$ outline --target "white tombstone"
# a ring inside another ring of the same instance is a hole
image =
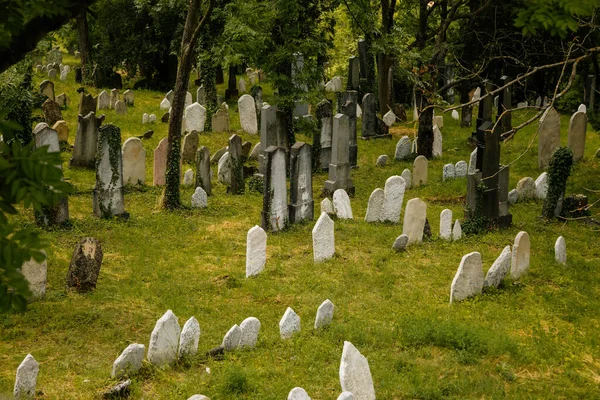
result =
[[[452,110],[452,111],[451,115],[454,120],[458,120],[460,119],[459,114],[457,110]]]
[[[481,294],[484,281],[484,276],[482,268],[482,258],[480,252],[472,252],[462,257],[460,265],[452,282],[450,297],[450,303],[463,300],[469,297]]]
[[[180,327],[176,315],[169,309],[157,322],[151,336],[148,351],[148,361],[158,367],[174,363],[176,361],[180,334]]]
[[[454,224],[452,231],[452,241],[456,241],[460,239],[462,236],[462,228],[460,223],[458,219],[457,219]]]
[[[254,98],[250,95],[246,94],[240,97],[238,101],[238,109],[240,120],[240,124],[244,132],[254,135],[258,133],[257,117]]]
[[[114,104],[114,109],[117,114],[123,115],[127,114],[128,109],[127,108],[126,104],[121,100],[117,100]]]
[[[335,210],[334,212],[333,204],[329,198],[325,198],[320,202],[320,207],[321,213],[325,213],[332,216],[335,215]]]
[[[236,324],[226,333],[223,339],[222,343],[222,347],[223,347],[225,351],[230,351],[238,348],[241,340],[242,332],[241,328]]]
[[[149,115],[146,113],[145,112],[142,116],[142,124],[147,124],[149,121]]]
[[[548,176],[547,172],[543,172],[535,181],[535,185],[536,197],[543,200],[546,199],[548,188]]]
[[[587,112],[587,108],[585,104],[580,104],[578,108],[577,112],[582,112],[586,113]]]
[[[166,98],[165,98],[161,101],[160,105],[160,109],[163,110],[168,110],[171,108],[171,104],[169,100]]]
[[[413,198],[407,202],[404,218],[403,229],[403,234],[407,235],[409,240],[409,244],[422,242],[423,234],[426,218],[426,204],[418,198]]]
[[[229,161],[230,155],[229,157],[229,152],[225,152],[218,162],[218,168],[217,173],[219,182],[229,186],[231,182],[231,166]]]
[[[255,347],[258,337],[259,332],[261,327],[261,323],[257,318],[253,317],[248,317],[240,324],[241,334],[239,345],[239,347],[247,347],[251,348]]]
[[[412,184],[412,172],[408,169],[404,169],[401,175],[405,182],[405,186],[407,190],[408,189],[411,188]]]
[[[180,337],[178,353],[178,358],[195,356],[197,352],[199,340],[201,333],[199,322],[193,316],[187,320],[181,332]]]
[[[314,329],[317,329],[326,326],[330,324],[332,320],[334,312],[334,305],[328,298],[318,308],[314,326]]]
[[[433,129],[433,147],[432,154],[433,152],[433,157],[438,158],[442,156],[443,148],[443,138],[440,130],[438,126],[434,124]]]
[[[342,354],[339,373],[341,386],[343,391],[351,392],[357,400],[376,400],[375,393],[372,377],[369,366],[368,361],[356,348],[353,344],[345,340]]]
[[[336,189],[333,195],[333,206],[336,216],[341,219],[353,219],[353,215],[349,197],[344,189]]]
[[[394,111],[390,110],[383,116],[383,121],[388,127],[392,127],[396,120],[396,115],[392,112]]]
[[[238,86],[239,88],[239,92],[242,93],[246,93],[247,91],[246,85],[246,81],[242,78],[240,78]]]
[[[334,223],[326,212],[322,212],[312,231],[314,261],[317,262],[323,261],[333,257],[335,250]]]
[[[145,184],[146,174],[146,152],[141,140],[135,137],[131,137],[125,141],[122,148],[123,170],[123,185],[141,185]]]
[[[68,71],[67,70],[63,70],[60,75],[60,80],[62,81],[66,81],[68,73]]]
[[[206,120],[206,110],[203,106],[198,103],[194,103],[185,108],[185,117],[186,131],[189,132],[195,131],[199,132],[203,132]]]
[[[28,301],[32,302],[40,300],[45,296],[47,280],[47,259],[45,259],[41,262],[37,262],[32,258],[21,265],[21,272],[28,283],[28,286],[32,294]]]
[[[192,195],[191,202],[191,206],[194,208],[206,208],[208,204],[208,200],[206,191],[201,187],[199,185],[195,190],[194,194]]]
[[[382,213],[382,220],[394,223],[398,223],[399,222],[406,185],[404,179],[400,176],[395,175],[388,178],[386,181],[384,188],[384,199]]]
[[[380,222],[382,219],[382,215],[384,199],[384,191],[380,188],[376,188],[372,193],[369,200],[365,217],[365,222]]]
[[[455,174],[455,165],[451,163],[444,165],[443,170],[442,179],[443,181],[455,179],[456,175]]]
[[[185,171],[182,184],[185,186],[189,186],[193,185],[194,181],[194,173],[192,169],[189,169]]]
[[[97,106],[98,110],[102,110],[109,109],[110,107],[110,98],[109,94],[105,91],[104,90],[98,95],[97,102]]]
[[[512,254],[510,244],[503,249],[500,255],[495,261],[488,271],[486,275],[483,287],[498,287],[501,283],[510,270],[511,262],[511,258]]]
[[[515,239],[512,252],[511,267],[511,275],[513,279],[518,279],[528,272],[530,264],[530,241],[528,233],[524,231],[520,231],[517,235]]]
[[[403,136],[398,142],[396,146],[395,155],[395,159],[399,161],[404,160],[412,156],[412,152],[411,141],[408,136]]]
[[[352,393],[347,391],[344,391],[338,396],[337,400],[354,400],[354,397]]]
[[[186,92],[185,105],[186,108],[193,103],[193,98],[191,93],[190,92]]]
[[[565,239],[561,236],[559,236],[556,241],[555,244],[555,258],[557,262],[561,264],[566,265],[567,258],[566,249],[566,243]]]
[[[19,366],[17,370],[13,394],[15,399],[34,399],[38,373],[39,373],[39,364],[31,354],[28,354]]]
[[[538,167],[541,171],[547,169],[548,164],[555,149],[560,146],[560,114],[552,107],[546,109],[546,110],[540,119],[539,125],[537,133],[538,137]]]
[[[474,149],[470,156],[469,160],[468,169],[468,174],[472,174],[476,173],[477,169],[476,163],[477,159],[477,149],[478,148]]]
[[[525,201],[534,199],[537,197],[536,192],[536,184],[534,180],[530,177],[525,177],[520,180],[517,184],[516,190],[518,195],[518,201]]]
[[[467,175],[468,168],[468,164],[463,159],[455,164],[455,178],[465,178]]]
[[[442,127],[443,129],[443,116],[439,115],[441,116],[434,116],[433,119],[433,123],[434,127],[436,126],[441,129]]]
[[[145,345],[134,343],[125,348],[119,356],[114,362],[111,374],[111,378],[115,378],[119,379],[125,376],[132,376],[138,373],[141,368],[145,352]]]
[[[262,272],[266,263],[267,235],[265,231],[261,227],[256,225],[248,231],[247,236],[246,261],[246,277],[254,276]]]
[[[576,112],[570,118],[568,130],[568,147],[573,151],[573,160],[576,161],[580,160],[584,157],[588,119],[586,112]]]
[[[443,209],[440,215],[440,227],[439,234],[440,238],[448,241],[452,240],[452,222],[453,220],[452,211],[448,209]]]
[[[295,387],[290,391],[288,395],[287,400],[311,400],[311,399],[308,394],[304,389],[299,387]]]
[[[300,322],[300,317],[296,314],[292,308],[288,307],[279,323],[280,335],[282,339],[288,339],[292,337],[296,332],[299,332],[301,327]]]
[[[157,118],[155,114],[150,114],[148,118],[148,123],[155,123]]]
[[[477,87],[474,92],[472,97],[471,101],[476,101],[480,100],[481,96],[481,88],[479,87]]]

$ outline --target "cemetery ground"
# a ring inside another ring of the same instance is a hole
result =
[[[48,289],[44,300],[31,304],[26,312],[0,316],[0,397],[11,394],[16,369],[28,352],[40,362],[37,397],[48,399],[97,398],[116,381],[109,377],[113,361],[129,343],[147,344],[156,321],[169,308],[178,316],[180,325],[193,315],[200,321],[201,333],[198,356],[163,370],[145,362],[141,374],[132,378],[132,398],[185,399],[198,392],[215,399],[284,399],[293,387],[302,386],[313,399],[335,399],[340,392],[339,365],[344,340],[351,342],[368,359],[378,399],[505,398],[595,398],[600,385],[600,254],[597,225],[576,221],[547,223],[540,218],[542,203],[534,201],[512,205],[513,227],[448,243],[438,238],[440,212],[447,207],[462,221],[467,180],[442,181],[442,165],[468,159],[472,150],[465,144],[473,128],[462,128],[445,113],[442,158],[429,161],[429,184],[407,190],[404,202],[417,196],[426,202],[433,238],[397,254],[390,248],[402,229],[401,225],[364,223],[369,194],[389,177],[412,167],[412,161],[394,161],[396,141],[405,133],[414,138],[413,123],[395,125],[393,140],[359,140],[358,169],[351,171],[357,194],[351,199],[354,220],[335,220],[336,257],[320,264],[313,263],[311,231],[316,221],[292,226],[284,232],[268,235],[267,264],[261,275],[245,279],[246,232],[260,222],[263,194],[246,190],[245,195],[231,196],[217,179],[213,164],[213,195],[208,198],[208,208],[166,212],[157,207],[162,188],[150,186],[125,191],[125,209],[132,215],[128,221],[99,219],[92,214],[93,171],[68,167],[69,152],[63,153],[65,177],[77,190],[69,199],[71,227],[43,232],[48,242]],[[463,255],[475,251],[482,253],[485,272],[520,230],[528,231],[531,239],[531,267],[528,275],[469,300],[449,305],[450,285]],[[122,140],[154,130],[153,138],[143,141],[147,156],[147,184],[152,182],[152,152],[167,132],[159,105],[165,93],[135,90],[135,106],[125,116],[105,109],[106,121],[121,127]],[[75,243],[89,235],[101,241],[105,257],[96,290],[84,295],[65,290],[65,277]],[[502,145],[501,163],[513,162],[532,142],[530,150],[510,167],[510,189],[524,176],[538,177],[536,123]],[[567,187],[567,194],[584,193],[592,204],[600,198],[596,192],[600,159],[593,157],[600,144],[598,136],[589,126],[584,160],[576,163]],[[258,317],[262,324],[256,348],[226,353],[223,359],[206,358],[205,353],[218,345],[229,328],[250,316]],[[78,96],[72,73],[66,82],[55,81],[55,94],[68,93],[72,105],[62,113],[70,128],[69,143],[74,144]],[[286,341],[280,338],[278,324],[288,305],[301,317],[302,331]],[[333,323],[324,329],[313,330],[316,309],[327,298],[335,304]],[[208,146],[212,154],[227,145],[228,133],[200,133],[200,145]],[[554,242],[561,234],[567,241],[567,266],[559,265],[554,258]],[[255,145],[260,137],[240,132],[236,100],[230,103],[232,130]],[[319,196],[327,173],[314,175],[315,216],[319,216]],[[561,115],[561,144],[565,146],[569,115]],[[156,113],[159,123],[141,125],[142,113]],[[188,207],[194,187],[182,187],[182,200]],[[33,226],[34,218],[28,211],[15,222]],[[381,153],[390,157],[386,167],[374,166]],[[515,125],[535,111],[522,111],[514,116]],[[270,101],[272,93],[263,83],[265,101]],[[300,133],[296,140],[313,141]],[[89,89],[96,96],[101,90]]]

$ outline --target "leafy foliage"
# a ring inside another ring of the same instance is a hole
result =
[[[554,152],[550,161],[548,169],[548,189],[547,196],[543,205],[542,215],[547,218],[550,219],[554,218],[556,208],[560,198],[564,196],[566,188],[567,180],[570,175],[573,162],[573,154],[571,149],[567,147],[559,147]]]
[[[27,129],[32,126],[32,121],[31,117],[34,104],[34,98],[30,90],[32,77],[31,66],[31,61],[27,59],[15,65],[0,75],[0,109],[7,110],[6,120],[17,122],[22,127],[15,134],[16,138],[23,144],[28,144],[32,139],[31,129]],[[42,102],[46,100],[46,96],[44,96]]]
[[[549,32],[554,36],[559,36],[564,37],[570,32],[577,30],[579,23],[579,18],[591,16],[600,4],[600,0],[530,0],[525,3],[525,8],[519,12],[515,22],[516,26],[522,28],[525,34],[534,33],[539,30],[544,30]]]

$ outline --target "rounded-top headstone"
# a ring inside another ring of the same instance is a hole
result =
[[[311,399],[308,394],[304,389],[299,387],[295,387],[290,391],[288,395],[287,400],[311,400]]]
[[[559,236],[556,241],[555,244],[555,258],[557,262],[561,264],[566,265],[567,258],[566,249],[566,243],[565,239],[561,236]]]
[[[334,312],[334,304],[327,298],[318,308],[314,326],[315,330],[316,329],[326,326],[330,324],[332,320]]]
[[[246,261],[246,277],[254,276],[262,272],[266,263],[267,233],[260,226],[256,225],[248,231],[247,236]]]
[[[341,219],[353,219],[353,215],[349,197],[344,189],[337,189],[333,195],[333,207],[335,211],[337,217]]]
[[[241,347],[247,347],[252,348],[256,346],[256,344],[261,326],[260,322],[257,318],[253,317],[248,317],[240,324],[241,334],[239,345]]]

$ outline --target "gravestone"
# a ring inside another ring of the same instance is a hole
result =
[[[166,181],[167,154],[168,142],[168,138],[164,137],[159,143],[157,147],[154,151],[153,176],[153,186],[161,186],[165,185]]]
[[[434,157],[438,158],[442,156],[443,148],[442,144],[443,140],[441,132],[438,126],[434,124],[433,129],[433,148],[432,152],[433,156]]]
[[[300,322],[300,317],[296,314],[292,308],[288,307],[285,312],[279,323],[280,335],[282,339],[288,339],[292,337],[295,333],[300,331],[301,327]]]
[[[384,194],[384,189],[378,188],[374,190],[370,196],[366,213],[365,218],[365,222],[378,222],[382,221],[383,214]]]
[[[566,242],[563,236],[559,236],[556,241],[554,246],[555,250],[555,260],[559,263],[565,265],[566,265],[567,258],[566,249]]]
[[[53,100],[48,99],[43,103],[42,108],[44,115],[45,122],[50,126],[54,125],[58,121],[63,120],[63,117],[60,108],[59,104]]]
[[[543,200],[546,199],[547,195],[548,187],[548,174],[547,172],[543,172],[535,181],[536,198]]]
[[[110,91],[109,106],[110,109],[115,109],[116,111],[116,104],[118,100],[119,102],[119,93],[118,89],[115,88]]]
[[[40,262],[35,261],[32,257],[30,260],[23,263],[20,269],[21,272],[28,283],[29,290],[31,291],[31,295],[27,300],[30,302],[34,302],[40,300],[45,296],[47,279],[47,258]],[[44,255],[47,253],[42,250]]]
[[[568,131],[568,147],[573,151],[573,161],[578,161],[582,159],[584,155],[588,117],[585,112],[575,112],[570,119]]]
[[[218,160],[218,167],[217,174],[219,182],[225,184],[228,188],[231,183],[231,165],[229,161],[229,152],[227,152]]]
[[[495,261],[487,272],[483,286],[484,288],[489,287],[498,287],[502,282],[510,270],[511,262],[511,249],[509,245],[503,249],[500,255]]]
[[[364,94],[362,101],[362,108],[363,112],[362,121],[362,132],[361,134],[363,138],[369,138],[375,136],[377,127],[376,100],[377,102],[375,95],[371,93]]]
[[[247,91],[246,85],[246,81],[242,78],[240,78],[239,83],[239,91],[242,93],[246,93]]]
[[[439,234],[440,238],[448,241],[452,240],[452,222],[453,220],[452,211],[448,209],[443,209],[440,215],[440,227]]]
[[[518,181],[516,189],[518,196],[518,200],[521,202],[536,199],[537,195],[536,194],[536,185],[534,180],[529,177],[525,177]]]
[[[280,147],[271,146],[265,150],[266,161],[263,188],[263,205],[261,226],[267,231],[277,232],[287,227],[288,221],[287,191],[286,172],[286,158],[284,149]]]
[[[186,107],[185,112],[185,130],[188,132],[196,131],[199,132],[203,132],[205,127],[206,119],[206,110],[203,106],[198,103],[194,103]]]
[[[252,149],[249,156],[249,160],[254,160],[258,161],[259,155],[261,151],[261,144],[259,141]]]
[[[346,90],[359,90],[360,81],[360,62],[357,56],[352,56],[348,58],[348,74]]]
[[[104,218],[111,218],[125,213],[124,206],[123,175],[123,163],[121,149],[121,136],[120,129],[114,125],[109,124],[99,128],[99,132],[96,165],[96,183],[93,193],[93,206],[95,215]]]
[[[409,240],[409,244],[422,242],[424,228],[425,226],[427,204],[418,198],[413,198],[407,202],[405,212],[403,226],[403,234],[407,235]]]
[[[590,73],[586,78],[584,89],[584,98],[583,102],[590,111],[593,112],[595,111],[595,104],[596,82],[596,75]]]
[[[383,167],[385,167],[387,163],[388,157],[387,155],[381,155],[377,158],[376,162],[376,166]]]
[[[44,80],[44,81],[40,83],[39,87],[41,93],[50,99],[53,100],[55,99],[54,84],[54,83],[48,80]]]
[[[90,94],[85,95],[82,91],[80,98],[78,113],[86,117],[90,112],[96,112],[98,98],[94,97]]]
[[[460,118],[460,116],[457,110],[452,110],[451,115],[452,119],[458,121]]]
[[[238,103],[238,108],[240,119],[240,124],[243,131],[253,135],[258,133],[257,120],[254,98],[250,95],[246,94],[239,98]]]
[[[462,257],[460,264],[451,286],[450,303],[463,300],[481,293],[483,288],[484,278],[482,267],[482,258],[480,252],[472,252]]]
[[[194,173],[192,169],[190,168],[191,169],[187,169],[184,173],[182,184],[184,186],[192,186],[194,182]]]
[[[82,292],[88,291],[95,288],[99,275],[103,258],[103,253],[101,245],[98,240],[88,237],[82,240],[76,245],[69,267],[66,279],[67,287]]]
[[[242,139],[236,133],[229,138],[229,158],[228,160],[231,174],[230,177],[230,183],[227,189],[228,193],[236,195],[243,194],[245,190],[244,173],[243,168],[246,157],[243,155],[242,144]]]
[[[191,204],[192,208],[206,208],[208,204],[207,195],[207,194],[203,188],[198,186],[199,187],[196,187],[195,191],[191,198]]]
[[[37,378],[39,371],[39,364],[31,354],[28,354],[17,369],[16,378],[13,393],[15,400],[28,399],[34,400],[36,391]]]
[[[179,345],[178,352],[178,358],[180,359],[184,357],[192,357],[197,354],[199,340],[201,332],[199,322],[193,316],[187,320],[182,329],[180,335]]]
[[[189,132],[191,133],[186,134],[183,139],[182,150],[182,162],[187,163],[194,163],[198,147],[199,136],[197,131],[193,130]]]
[[[455,178],[464,178],[467,176],[468,164],[463,159],[455,164]]]
[[[350,200],[348,194],[342,189],[337,189],[333,195],[333,207],[337,218],[342,219],[353,219],[353,215]]]
[[[394,223],[399,223],[404,195],[406,188],[406,183],[402,177],[396,175],[388,178],[385,183],[384,190],[384,199],[382,211],[382,221]]]
[[[415,160],[413,164],[412,179],[412,187],[416,187],[427,184],[428,178],[428,161],[425,156],[419,155]]]
[[[315,320],[314,329],[318,329],[322,327],[326,326],[330,324],[332,320],[334,312],[334,304],[327,298],[318,308]]]
[[[228,87],[226,90],[225,94],[226,100],[234,99],[235,98],[239,96],[239,92],[236,86],[236,73],[237,67],[233,65],[231,65],[230,67],[229,65],[228,82]]]
[[[50,69],[48,72],[48,78],[51,79],[55,79],[57,75],[57,70],[55,69]]]
[[[156,323],[151,335],[149,344],[147,357],[149,362],[155,366],[160,368],[166,365],[171,365],[176,362],[180,335],[180,328],[178,319],[172,311],[168,310]]]
[[[197,98],[196,102],[204,106],[206,103],[206,99],[205,90],[203,85],[201,85],[197,90]]]
[[[397,252],[404,251],[406,248],[408,244],[408,237],[406,234],[402,234],[396,238],[394,243],[392,247],[393,250]]]
[[[210,153],[208,148],[204,146],[200,146],[196,153],[196,178],[195,187],[201,187],[206,193],[209,197],[212,193],[211,188],[211,181],[210,158]]]
[[[138,138],[133,137],[127,139],[124,143],[122,149],[123,171],[123,185],[144,185],[146,177],[146,153],[142,141]]]
[[[324,198],[321,202],[320,205],[320,209],[321,213],[325,212],[327,214],[331,216],[335,215],[335,213],[333,207],[333,203],[328,198]]]
[[[70,104],[70,99],[64,92],[56,97],[56,101],[62,109],[63,108],[67,108]]]
[[[327,100],[322,100],[317,106],[316,115],[318,123],[320,123],[320,161],[321,169],[328,170],[331,159],[332,138],[333,128],[333,108],[331,103]]]
[[[350,176],[350,149],[349,142],[350,144],[349,134],[350,136],[349,120],[348,116],[343,114],[337,114],[333,119],[333,134],[331,160],[328,172],[328,179],[325,183],[323,193],[327,197],[331,196],[336,189],[344,189],[350,195],[354,195],[355,190],[353,182]]]
[[[511,114],[512,102],[512,87],[510,86],[500,91],[498,98],[497,110],[497,121],[499,121],[500,133],[503,134],[511,130],[512,128],[512,118]],[[500,86],[502,87],[512,80],[507,76],[502,76],[500,79]]]
[[[98,137],[99,128],[104,120],[105,116],[96,117],[95,112],[89,112],[86,116],[78,115],[78,126],[76,134],[72,156],[70,163],[71,166],[90,168],[95,166]]]
[[[166,98],[165,98],[161,101],[160,105],[160,109],[163,110],[170,110],[171,106],[171,105],[170,101]]]
[[[230,132],[230,127],[229,112],[227,108],[222,105],[211,117],[212,131],[215,132]]]
[[[148,117],[148,123],[154,123],[156,122],[156,118],[157,118],[155,114],[150,114]]]
[[[345,340],[343,348],[339,372],[341,387],[343,391],[351,392],[357,400],[376,400],[374,387],[368,361],[356,348],[353,344]]]
[[[469,161],[467,174],[475,174],[477,171],[477,149],[478,148],[474,149],[470,156]]]
[[[357,112],[358,92],[354,91],[347,91],[342,94],[342,103],[341,112],[348,116],[349,140],[349,160],[350,166],[357,166],[357,153],[358,149],[357,144]]]
[[[289,393],[287,397],[287,400],[311,400],[310,396],[308,394],[303,388],[299,387],[294,387]]]
[[[146,113],[145,112],[142,116],[142,124],[147,124],[149,121],[149,115]]]
[[[560,146],[560,115],[552,106],[545,111],[540,120],[537,133],[538,135],[538,167],[541,171],[547,169],[551,157],[555,149]]]
[[[511,277],[516,280],[528,272],[530,264],[530,242],[528,232],[522,231],[517,234],[514,242],[511,261]]]
[[[168,103],[173,103],[174,93],[173,89],[172,91],[171,89],[170,91],[166,93],[165,98],[166,99],[170,102]]]
[[[388,127],[392,127],[393,125],[396,121],[396,116],[392,110],[389,110],[383,117],[383,121]]]
[[[462,228],[459,220],[457,219],[455,222],[455,223],[452,230],[452,240],[455,241],[459,240],[462,236]]]
[[[119,100],[117,100],[114,104],[114,108],[116,113],[120,115],[124,115],[127,114],[127,110],[128,110],[126,105],[123,101]]]
[[[404,180],[405,181],[406,189],[408,189],[412,187],[412,172],[408,169],[404,169],[401,175],[401,176]]]
[[[313,252],[314,262],[320,262],[332,258],[335,252],[334,223],[329,216],[327,212],[322,212],[312,231]]]
[[[186,92],[185,103],[184,105],[186,108],[192,104],[193,102],[192,94],[190,92]]]
[[[448,164],[444,165],[443,170],[443,174],[442,179],[443,181],[456,179],[455,178],[455,168],[454,164],[449,163],[451,164]]]
[[[239,345],[240,349],[245,347],[250,348],[254,348],[256,345],[261,325],[260,321],[254,317],[247,317],[240,325],[241,335]]]
[[[247,235],[246,252],[246,278],[259,274],[263,270],[266,262],[267,238],[266,232],[260,227],[256,225],[248,231]]]
[[[126,376],[132,376],[137,374],[141,368],[145,352],[145,345],[134,343],[125,348],[118,358],[114,361],[111,374],[111,378],[121,379]]]
[[[264,177],[266,165],[266,159],[265,150],[272,146],[278,146],[277,141],[277,121],[276,108],[267,104],[264,104],[261,110],[261,125],[260,138],[261,152],[258,157],[259,165],[259,171]]]
[[[297,142],[291,147],[290,174],[290,196],[289,215],[290,223],[297,223],[306,220],[313,220],[314,216],[314,206],[312,184],[312,150],[310,145],[302,142]]]
[[[130,90],[126,90],[123,95],[123,100],[127,106],[132,107],[134,107],[134,92]]]
[[[582,112],[586,113],[587,112],[587,108],[585,104],[580,104],[577,110],[577,112]]]
[[[434,116],[432,120],[434,126],[437,126],[439,130],[439,128],[443,128],[443,116]]]
[[[109,109],[110,107],[110,97],[108,93],[107,92],[103,90],[98,96],[97,101],[98,110],[102,110]]]

